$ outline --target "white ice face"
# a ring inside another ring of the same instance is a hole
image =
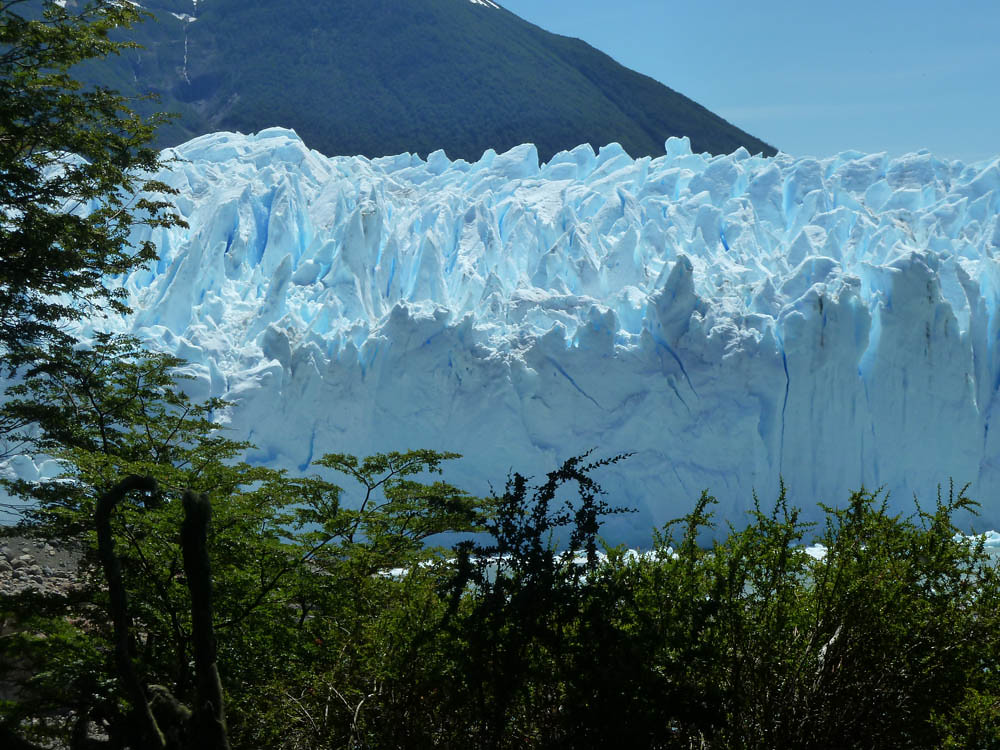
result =
[[[255,441],[254,460],[305,472],[311,459],[331,450],[355,453],[425,447],[464,453],[447,478],[477,493],[502,485],[508,468],[540,476],[560,460],[595,446],[602,455],[634,450],[634,457],[600,477],[615,499],[641,511],[617,521],[611,537],[639,544],[649,542],[649,527],[687,511],[704,487],[720,498],[719,516],[739,522],[755,488],[766,505],[783,475],[794,503],[841,502],[851,488],[886,486],[906,509],[914,491],[929,501],[940,481],[972,482],[972,494],[984,503],[982,526],[1000,527],[1000,429],[990,430],[1000,378],[1000,160],[967,167],[920,152],[900,159],[849,152],[825,159],[692,154],[686,139],[670,139],[664,157],[632,159],[618,146],[578,147],[541,166],[531,144],[470,164],[445,157],[328,158],[307,149],[291,130],[271,129],[252,136],[221,133],[201,137],[174,150],[180,161],[159,177],[181,191],[176,202],[191,228],[154,231],[160,263],[123,280],[137,313],[118,326],[190,361],[197,396],[220,395],[237,403],[228,416],[233,437]]]

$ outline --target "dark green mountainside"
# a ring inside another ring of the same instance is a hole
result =
[[[751,152],[775,153],[773,148],[656,81],[628,69],[582,41],[548,33],[502,8],[458,0],[148,0],[142,5],[156,16],[130,33],[144,48],[83,70],[84,80],[132,93],[157,92],[162,99],[156,107],[181,113],[181,119],[161,132],[159,145],[172,145],[198,134],[219,130],[256,131],[275,124],[294,128],[309,146],[327,154],[384,155],[410,151],[424,154],[442,147],[451,158],[478,159],[487,147],[502,151],[524,142],[535,143],[542,159],[586,141],[596,146],[618,141],[632,156],[661,155],[666,137],[688,135],[695,150],[726,154],[743,145]]]

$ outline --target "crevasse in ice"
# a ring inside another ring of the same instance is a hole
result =
[[[636,455],[599,476],[614,501],[640,510],[615,522],[610,535],[620,541],[647,543],[651,526],[685,513],[704,487],[719,497],[718,515],[739,524],[756,490],[766,507],[783,476],[791,499],[811,512],[815,502],[841,503],[851,488],[885,486],[900,509],[912,509],[912,493],[931,505],[938,483],[972,483],[971,494],[985,505],[977,527],[1000,527],[1000,425],[991,431],[1000,383],[1000,160],[972,165],[939,160],[926,151],[898,158],[849,152],[825,159],[692,154],[686,139],[669,139],[664,157],[633,159],[618,146],[580,146],[540,166],[533,145],[485,155],[476,163],[452,162],[443,154],[328,158],[306,148],[292,131],[273,128],[251,136],[223,133],[203,136],[173,150],[177,160],[160,177],[180,191],[176,202],[190,228],[153,231],[161,261],[123,280],[137,312],[116,325],[190,361],[194,396],[221,395],[236,404],[225,416],[233,436],[254,441],[253,460],[302,472],[325,451],[356,453],[424,447],[461,452],[446,478],[477,493],[501,487],[509,468],[540,477],[560,460],[595,446],[601,455],[630,451]]]

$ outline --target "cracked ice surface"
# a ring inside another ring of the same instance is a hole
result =
[[[615,520],[613,539],[647,544],[650,527],[686,512],[704,487],[720,498],[719,515],[739,523],[755,489],[767,507],[783,475],[793,501],[813,512],[814,501],[842,502],[851,488],[886,486],[901,509],[911,509],[914,491],[930,506],[939,482],[972,483],[971,493],[985,504],[978,527],[1000,527],[1000,429],[991,430],[1000,382],[1000,160],[968,166],[922,152],[891,160],[880,154],[845,153],[825,159],[692,154],[685,139],[670,139],[665,157],[632,159],[619,146],[579,147],[541,166],[531,144],[469,164],[444,155],[328,158],[307,149],[292,131],[272,129],[250,136],[222,133],[203,136],[173,150],[181,160],[160,177],[181,191],[176,202],[191,228],[154,231],[160,263],[124,279],[137,313],[121,327],[189,360],[195,396],[220,395],[237,403],[228,415],[233,436],[257,443],[252,459],[298,471],[326,451],[357,453],[424,447],[463,453],[446,478],[477,493],[502,484],[508,468],[540,476],[562,459],[596,446],[601,455],[634,450],[634,457],[599,477],[614,499],[641,511]]]

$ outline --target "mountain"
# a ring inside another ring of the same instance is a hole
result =
[[[381,155],[444,149],[450,157],[476,161],[487,148],[502,151],[526,142],[535,143],[542,159],[587,141],[595,147],[617,141],[633,156],[661,155],[667,136],[689,136],[695,150],[727,154],[742,146],[752,153],[774,154],[773,148],[656,81],[626,68],[582,41],[552,34],[517,17],[491,0],[143,0],[142,6],[156,17],[130,33],[144,48],[80,70],[82,78],[131,93],[157,93],[162,102],[140,106],[149,112],[161,107],[181,114],[179,121],[161,131],[160,146],[174,145],[193,136],[217,130],[252,132],[277,125],[293,128],[309,146],[327,154]]]
[[[461,452],[447,479],[478,494],[501,486],[509,468],[542,477],[563,459],[594,447],[602,455],[633,451],[633,457],[599,476],[613,500],[639,509],[608,526],[609,539],[648,545],[650,528],[685,513],[705,487],[719,498],[718,520],[742,523],[756,491],[767,508],[784,477],[791,499],[815,519],[815,502],[841,503],[859,486],[890,489],[892,508],[912,512],[912,492],[932,508],[938,483],[953,478],[984,504],[980,528],[1000,528],[1000,397],[1000,160],[968,166],[923,152],[899,158],[851,153],[821,159],[692,154],[687,140],[670,140],[665,157],[633,159],[617,146],[561,152],[540,168],[536,148],[527,145],[468,164],[435,152],[425,161],[411,154],[375,159],[321,156],[288,130],[270,129],[251,137],[219,132],[178,146],[172,170],[158,176],[181,191],[176,203],[191,227],[154,230],[160,263],[122,280],[136,313],[114,325],[190,362],[192,396],[222,395],[236,404],[225,416],[233,437],[257,443],[249,459],[308,473],[312,459],[330,451],[361,454],[424,447]]]

